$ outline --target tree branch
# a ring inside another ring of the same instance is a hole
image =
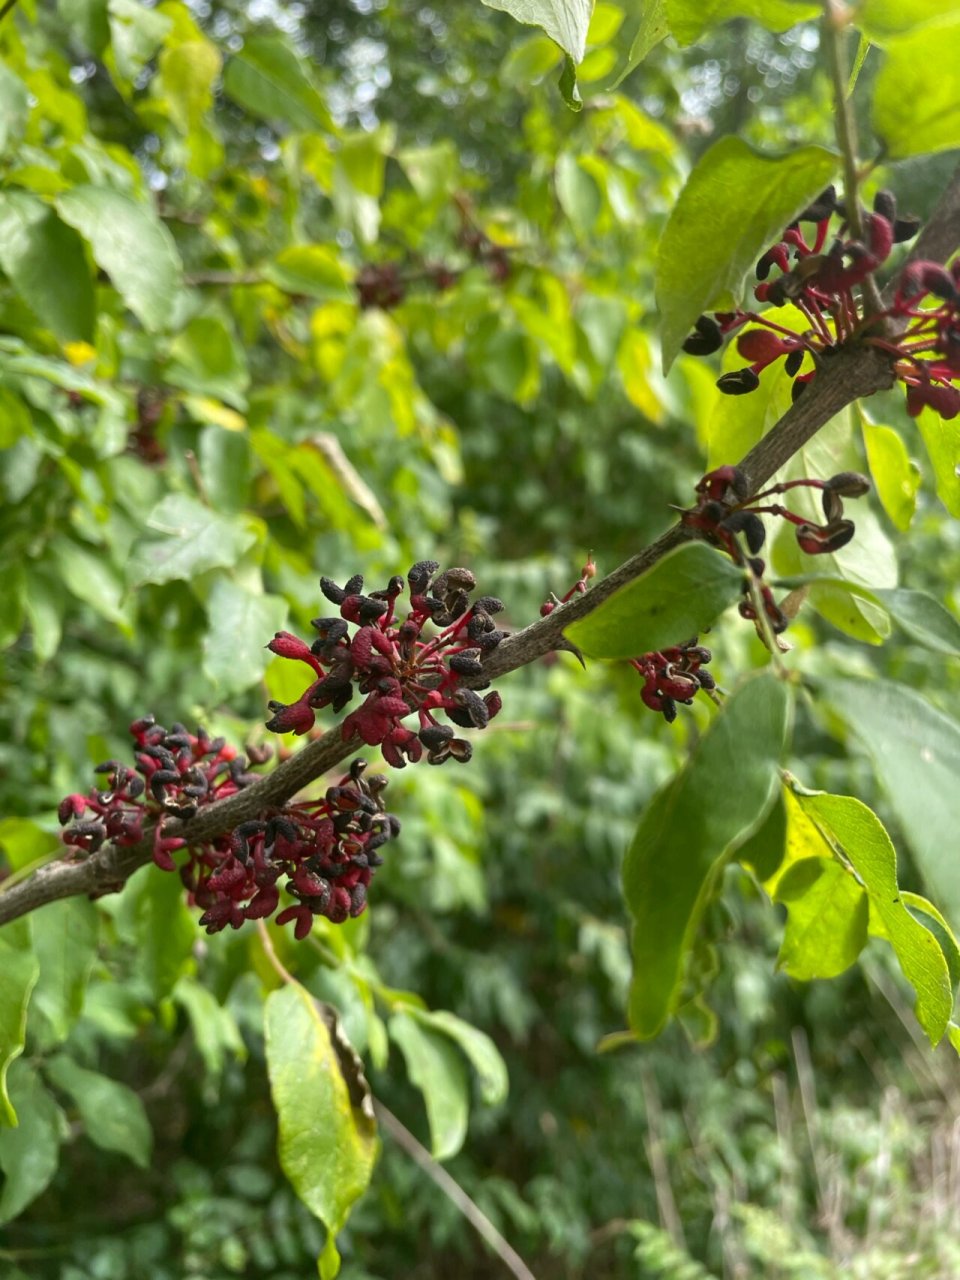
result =
[[[787,413],[740,463],[755,490],[763,485],[838,412],[857,399],[893,386],[891,358],[871,347],[851,345],[822,363],[817,376]],[[164,823],[165,834],[187,838],[191,843],[207,841],[270,808],[280,807],[307,785],[356,753],[356,744],[345,744],[338,724],[240,793],[205,807],[189,823],[171,819]],[[529,664],[564,645],[563,628],[593,611],[618,589],[650,569],[658,560],[692,536],[678,523],[585,592],[505,640],[489,655],[483,666],[489,678],[497,678]],[[0,926],[50,902],[76,895],[100,894],[119,890],[132,873],[152,860],[152,840],[149,836],[135,845],[121,848],[109,845],[82,861],[59,860],[37,870],[32,876],[0,892]],[[960,173],[958,169],[906,261],[922,258],[943,262],[960,246]],[[895,292],[896,280],[887,285],[886,300]]]

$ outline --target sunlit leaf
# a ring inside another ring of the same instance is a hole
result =
[[[955,70],[960,54],[960,17],[948,16],[942,21],[928,23],[890,40],[886,46],[884,59],[874,85],[872,112],[874,127],[892,160],[960,147],[960,100],[955,90]]]
[[[818,827],[826,839],[850,864],[866,890],[872,906],[882,921],[901,968],[917,994],[916,1017],[934,1045],[943,1037],[952,1011],[953,995],[947,963],[936,937],[911,914],[901,899],[897,878],[895,849],[880,821],[865,804],[852,797],[800,792],[797,796],[802,810]]]
[[[327,1275],[337,1274],[335,1238],[347,1220],[351,1207],[368,1187],[378,1147],[375,1124],[371,1116],[352,1099],[328,1025],[313,998],[300,985],[288,985],[268,995],[265,1010],[266,1055],[272,1096],[279,1123],[279,1157],[281,1166],[300,1199],[324,1223],[329,1233]]]
[[[57,209],[64,221],[76,229],[90,245],[95,261],[108,275],[126,304],[148,330],[159,330],[169,325],[182,285],[182,266],[176,245],[168,229],[150,208],[113,189],[88,185],[73,187],[57,198]]]

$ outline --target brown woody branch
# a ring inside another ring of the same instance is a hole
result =
[[[893,386],[890,358],[871,347],[853,345],[823,364],[804,394],[740,463],[756,489],[763,485],[839,411],[857,399]],[[208,840],[269,809],[280,807],[306,786],[355,753],[355,746],[344,743],[339,724],[240,793],[204,808],[190,821],[167,820],[163,833],[183,836],[192,843]],[[484,664],[490,677],[494,679],[531,663],[565,644],[562,629],[588,614],[622,586],[636,578],[691,535],[678,523],[587,591],[502,642]],[[118,890],[132,873],[152,860],[150,837],[131,847],[107,846],[82,861],[60,860],[46,865],[0,894],[0,926],[53,901],[76,895],[100,894]],[[907,259],[921,258],[945,262],[960,245],[960,173],[958,169]],[[886,291],[888,299],[896,285],[893,281]]]

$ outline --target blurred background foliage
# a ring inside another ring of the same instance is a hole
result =
[[[574,582],[589,549],[604,573],[659,532],[705,466],[719,400],[705,363],[682,357],[668,383],[660,376],[651,280],[658,234],[694,159],[725,132],[769,148],[833,138],[829,96],[813,23],[778,34],[739,20],[687,50],[663,43],[616,88],[633,5],[598,4],[579,78],[586,107],[574,115],[556,92],[562,55],[546,37],[474,4],[165,1],[25,0],[0,26],[0,523],[5,579],[0,634],[0,843],[7,875],[20,876],[56,851],[56,801],[87,783],[92,764],[126,752],[126,723],[146,711],[260,743],[266,697],[287,698],[284,669],[261,646],[282,625],[305,634],[319,603],[317,578],[363,572],[374,585],[422,556],[471,565],[517,627]],[[919,1045],[899,979],[880,950],[833,983],[801,986],[775,971],[781,919],[745,874],[731,869],[697,957],[706,991],[655,1044],[598,1054],[598,1042],[623,1026],[629,959],[618,867],[639,812],[707,722],[699,706],[670,726],[644,709],[631,672],[577,666],[564,654],[504,683],[505,708],[469,765],[394,774],[389,798],[405,824],[363,920],[276,947],[312,993],[336,1005],[381,1101],[448,1160],[451,1173],[542,1277],[955,1276],[960,1163],[955,1062]],[[6,973],[15,971],[31,938],[41,965],[29,1007],[27,1049],[8,1074],[22,1126],[0,1139],[0,1264],[9,1277],[115,1280],[311,1275],[324,1235],[281,1177],[262,1046],[262,991],[277,984],[254,931],[203,938],[170,879],[147,868],[116,897],[51,905],[0,935]],[[348,1280],[495,1276],[500,1266],[406,1155],[387,1140],[371,1186],[340,1241]],[[944,596],[960,572],[960,534],[941,508],[918,436],[893,399],[870,410],[896,434],[911,479],[894,523],[877,505],[877,537],[906,584]],[[895,637],[869,648],[806,612],[789,633],[802,671],[895,676],[956,711],[957,666]],[[862,750],[812,704],[803,706],[791,767],[804,783],[862,796],[902,838]],[[509,1096],[485,1103],[452,1034],[425,1011],[448,1010],[489,1035],[509,1069]],[[921,215],[932,206],[953,158],[941,156],[875,174]],[[732,622],[711,638],[721,681],[764,660],[748,628]],[[424,1099],[408,1077],[411,1009],[442,1045]],[[898,838],[906,882],[922,887]]]

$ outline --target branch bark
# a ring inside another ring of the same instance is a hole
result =
[[[857,399],[893,386],[890,357],[872,348],[853,344],[825,363],[802,396],[740,463],[755,489],[762,486],[839,411]],[[343,742],[339,724],[239,794],[206,807],[187,823],[170,819],[164,826],[165,835],[182,835],[191,842],[200,842],[225,832],[266,809],[281,806],[303,788],[356,753],[356,745]],[[677,523],[587,591],[503,641],[484,663],[489,678],[497,678],[527,665],[565,645],[563,629],[591,612],[620,588],[651,568],[657,561],[692,535]],[[50,902],[72,896],[116,892],[133,872],[150,862],[152,845],[149,837],[131,847],[106,846],[83,861],[60,860],[43,866],[27,879],[0,892],[0,926]],[[960,245],[960,173],[958,169],[906,260],[922,259],[945,262]],[[884,296],[891,298],[897,282],[892,280]]]

